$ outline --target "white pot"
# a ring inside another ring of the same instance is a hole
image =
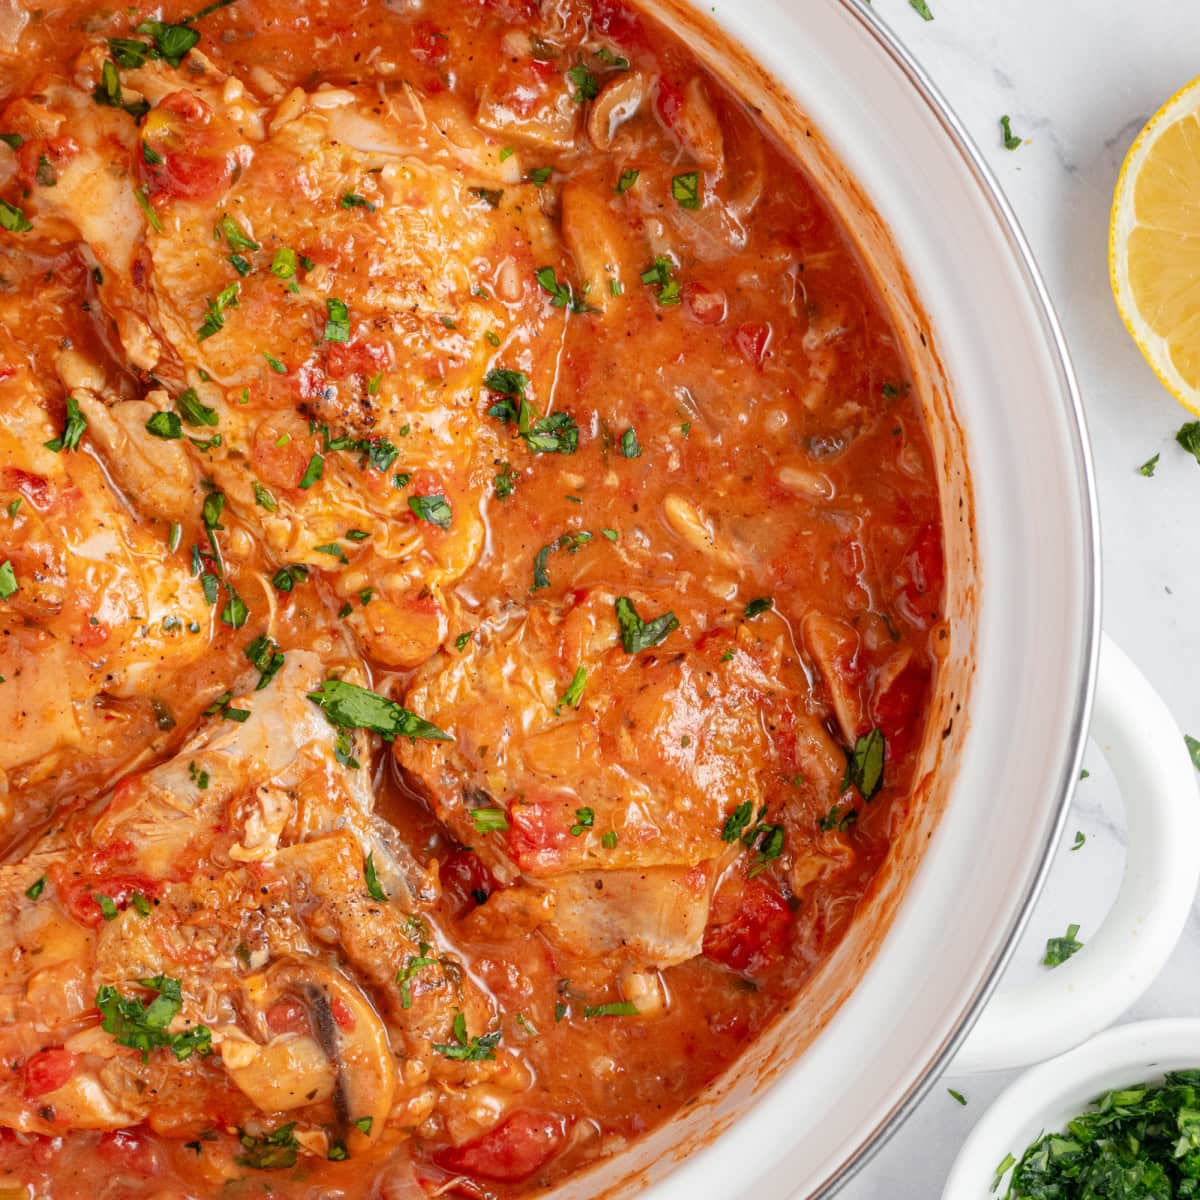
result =
[[[1200,873],[1200,804],[1180,733],[1167,710],[1128,660],[1099,634],[1097,516],[1083,417],[1062,335],[1023,236],[976,150],[922,73],[867,8],[848,0],[705,0],[703,17],[684,0],[650,4],[796,148],[859,241],[908,346],[942,466],[952,633],[944,693],[926,754],[930,773],[920,802],[851,933],[795,1005],[706,1096],[650,1137],[564,1186],[556,1196],[666,1200],[777,1200],[830,1195],[895,1128],[954,1054],[957,1072],[1029,1063],[1069,1048],[1115,1020],[1156,976],[1181,931]],[[1121,893],[1104,926],[1079,954],[1032,986],[987,1000],[1042,883],[1078,772],[1095,691],[1094,736],[1110,760],[1129,804],[1129,860]],[[707,23],[709,11],[750,54],[744,56]]]
[[[1167,1072],[1200,1067],[1200,1021],[1193,1019],[1169,1019],[1130,1024],[1108,1031],[1077,1048],[1024,1074],[993,1103],[963,1146],[943,1192],[943,1200],[992,1200],[1005,1192],[1009,1178],[1007,1172],[994,1192],[998,1168],[1010,1155],[1016,1161],[1042,1133],[1065,1130],[1067,1123],[1105,1092],[1137,1083],[1161,1084]]]

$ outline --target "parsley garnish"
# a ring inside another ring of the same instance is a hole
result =
[[[194,426],[216,426],[219,420],[217,411],[201,402],[195,389],[189,387],[176,398],[175,404],[183,420],[188,424]]]
[[[535,277],[540,287],[551,296],[551,306],[558,308],[569,308],[572,313],[585,313],[598,311],[581,297],[576,297],[570,284],[557,278],[555,270],[552,266],[545,266],[535,271]]]
[[[1138,468],[1138,473],[1145,477],[1153,477],[1160,458],[1160,454],[1156,453]]]
[[[80,410],[77,399],[68,396],[66,403],[66,418],[63,431],[60,436],[45,443],[45,447],[53,452],[72,451],[76,450],[87,427],[87,422]]]
[[[679,282],[673,276],[674,264],[670,258],[660,255],[655,258],[651,266],[641,273],[640,278],[643,283],[649,286],[658,288],[658,303],[663,307],[681,303],[681,291]]]
[[[379,734],[386,742],[394,741],[397,737],[449,741],[455,740],[437,727],[391,700],[367,689],[337,679],[330,679],[323,682],[317,691],[308,694],[308,698],[321,707],[330,723],[336,727],[346,729],[364,729]]]
[[[587,671],[581,667],[576,669],[572,678],[566,689],[555,705],[555,715],[559,715],[562,708],[569,707],[576,709],[580,707],[587,678]]]
[[[217,228],[218,233],[223,235],[230,249],[237,251],[257,251],[262,247],[252,239],[234,219],[227,214],[223,214]]]
[[[1184,740],[1191,760],[1196,769],[1200,771],[1200,741],[1190,735],[1185,735]]]
[[[446,497],[439,495],[408,496],[408,507],[418,518],[429,522],[443,530],[448,530],[452,522],[452,508]]]
[[[639,1016],[639,1011],[635,1004],[629,1001],[621,1001],[592,1006],[586,1006],[584,1010],[585,1019],[622,1016]]]
[[[297,486],[305,491],[323,478],[324,458],[320,453],[314,452],[311,457]]]
[[[841,787],[843,791],[852,786],[857,788],[865,801],[870,802],[882,787],[886,754],[886,741],[882,730],[877,727],[857,738],[853,750],[847,753],[847,764]]]
[[[497,499],[504,500],[512,494],[516,485],[516,478],[512,472],[511,464],[507,461],[502,464],[501,470],[494,478],[494,492]]]
[[[1004,148],[1010,151],[1014,151],[1022,145],[1023,139],[1013,133],[1009,116],[1005,115],[1000,118],[1000,122],[1002,137]]]
[[[680,207],[691,210],[699,209],[701,205],[699,174],[695,170],[674,176],[672,180],[672,195]]]
[[[594,810],[589,807],[581,807],[575,813],[576,819],[569,831],[572,837],[580,837],[586,829],[593,827],[594,823]]]
[[[331,297],[326,300],[326,307],[327,315],[322,338],[327,342],[342,343],[348,342],[350,335],[349,313],[347,305],[338,298]]]
[[[826,815],[820,818],[818,823],[819,829],[823,832],[846,832],[858,819],[858,809],[848,806],[844,808],[838,804],[834,804]]]
[[[0,200],[0,227],[6,231],[16,233],[31,231],[33,227],[19,207],[15,206],[4,200]]]
[[[753,599],[747,603],[744,610],[744,614],[747,619],[751,619],[760,615],[773,609],[773,599],[770,597],[761,597]]]
[[[356,208],[362,208],[371,213],[375,212],[376,206],[360,194],[352,193],[346,193],[341,197],[340,204],[342,208],[348,210]]]
[[[491,1060],[495,1058],[494,1048],[501,1039],[500,1029],[482,1036],[468,1038],[464,1013],[458,1012],[453,1020],[452,1031],[454,1042],[449,1044],[434,1043],[432,1047],[436,1052],[450,1059],[458,1061],[478,1061]]]
[[[255,690],[264,690],[285,663],[285,656],[280,650],[277,642],[269,636],[262,634],[253,639],[244,649],[245,657],[260,671],[260,678]]]
[[[910,6],[913,9],[926,21],[932,21],[934,18],[925,0],[909,0]]]
[[[497,807],[485,807],[468,810],[468,814],[477,831],[481,833],[500,832],[509,829],[509,824],[505,810]]]
[[[219,332],[225,325],[224,311],[230,307],[237,307],[240,283],[234,282],[219,292],[215,298],[209,300],[204,320],[196,333],[197,342],[203,341]]]
[[[294,1137],[295,1121],[280,1126],[270,1134],[255,1136],[239,1129],[239,1139],[244,1151],[235,1158],[238,1165],[260,1170],[270,1170],[290,1168],[296,1164],[300,1146]]]
[[[32,901],[38,900],[42,894],[45,888],[47,880],[45,875],[42,875],[32,884],[25,890],[26,897]]]
[[[388,896],[379,882],[372,852],[368,853],[364,861],[364,875],[365,883],[368,894],[373,900],[384,903],[388,902]]]
[[[674,613],[669,611],[650,621],[645,621],[639,616],[633,603],[628,597],[620,597],[615,602],[615,611],[621,635],[622,645],[627,653],[636,654],[659,644],[680,624]]]
[[[276,590],[285,593],[290,593],[296,584],[307,580],[308,567],[301,564],[281,567],[272,578],[272,584]]]
[[[578,104],[595,98],[599,92],[599,81],[584,64],[577,64],[569,69],[566,74],[575,90],[571,98]]]
[[[1070,849],[1071,853],[1083,847],[1087,840],[1082,831],[1076,831],[1074,842]]]
[[[622,171],[614,190],[619,194],[623,194],[635,185],[640,175],[640,170],[635,168],[627,168]]]
[[[622,435],[620,441],[620,449],[623,456],[628,459],[639,458],[642,452],[634,427],[629,427]]]
[[[19,590],[19,587],[11,561],[6,559],[0,566],[0,599],[8,599]]]
[[[169,1048],[178,1060],[184,1061],[194,1053],[205,1055],[211,1052],[211,1033],[207,1026],[198,1025],[182,1033],[172,1035],[165,1031],[182,1008],[181,981],[160,974],[151,978],[138,979],[138,985],[156,994],[148,1005],[135,997],[124,997],[112,985],[102,985],[97,991],[95,1003],[103,1018],[101,1027],[120,1045],[140,1051],[144,1062],[148,1060],[150,1051],[160,1047]]]
[[[145,427],[150,434],[163,440],[179,439],[182,435],[181,421],[177,413],[166,411],[161,411],[153,414],[146,422]]]
[[[1044,966],[1053,967],[1060,965],[1083,948],[1083,944],[1076,939],[1080,926],[1077,924],[1070,924],[1067,929],[1065,936],[1047,939],[1045,955],[1042,961]]]

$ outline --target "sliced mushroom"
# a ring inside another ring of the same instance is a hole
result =
[[[608,149],[618,128],[636,115],[644,103],[648,89],[647,78],[639,71],[631,71],[619,75],[606,84],[593,104],[587,120],[587,131],[590,139],[596,147],[603,150]]]
[[[364,1150],[383,1129],[396,1088],[396,1070],[385,1025],[361,991],[345,977],[317,963],[283,962],[244,980],[242,1009],[248,1032],[227,1034],[221,1041],[222,1062],[234,1083],[264,1112],[285,1111],[327,1101],[332,1108],[334,1136],[352,1152]],[[303,1016],[297,1027],[273,1034],[268,1014],[289,1001]]]

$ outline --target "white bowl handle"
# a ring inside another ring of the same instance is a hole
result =
[[[1072,958],[1030,983],[1001,990],[988,1004],[975,1027],[947,1070],[952,1075],[1024,1066],[1054,1056],[1077,1045],[1114,1022],[1150,986],[1168,960],[1189,915],[1200,875],[1200,806],[1195,773],[1177,723],[1151,685],[1119,647],[1105,636],[1102,641],[1091,735],[1107,759],[1116,777],[1127,815],[1127,856],[1120,891],[1105,920]]]

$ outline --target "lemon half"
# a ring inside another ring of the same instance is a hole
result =
[[[1200,416],[1200,82],[1199,78],[1181,89],[1159,110],[1140,133],[1127,154],[1115,190],[1109,233],[1109,265],[1111,282],[1118,310],[1132,337],[1165,386],[1187,408]]]

